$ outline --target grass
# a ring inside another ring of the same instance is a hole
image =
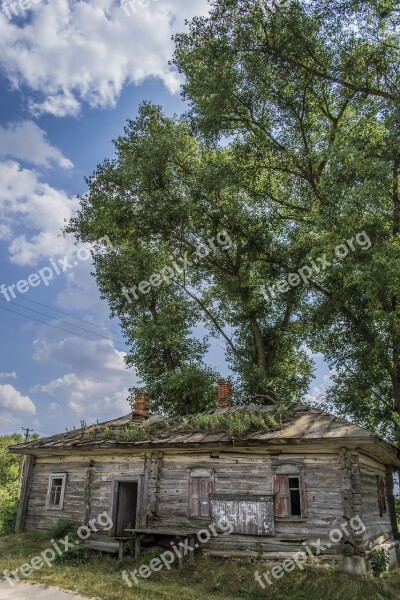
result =
[[[130,589],[123,581],[121,575],[122,570],[133,570],[139,566],[131,558],[120,561],[94,552],[87,564],[74,566],[67,564],[54,564],[52,568],[46,567],[39,571],[35,571],[29,581],[63,588],[91,598],[96,597],[105,600],[173,600],[180,598],[187,600],[262,600],[397,600],[400,596],[400,570],[394,571],[378,579],[352,576],[329,570],[297,571],[286,575],[272,587],[262,590],[254,580],[254,571],[266,571],[266,565],[206,558],[199,556],[179,570],[162,570]],[[13,570],[50,546],[48,534],[28,533],[0,537],[0,579],[4,569]],[[148,550],[140,563],[146,562],[150,557]]]
[[[173,433],[193,433],[197,432],[208,433],[225,433],[233,439],[239,439],[253,432],[263,433],[278,430],[287,413],[284,409],[276,409],[275,414],[261,411],[247,412],[245,408],[232,413],[208,414],[201,414],[185,417],[170,417],[150,424],[146,421],[139,425],[135,421],[126,426],[117,428],[112,428],[105,426],[94,426],[83,432],[83,441],[106,440],[113,440],[117,442],[142,441],[159,438],[167,437]]]

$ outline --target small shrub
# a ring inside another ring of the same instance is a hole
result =
[[[0,535],[8,535],[14,533],[16,518],[18,507],[20,487],[18,481],[10,482],[0,487]]]
[[[257,554],[256,561],[258,561],[258,562],[262,560],[264,552],[263,545],[260,543],[259,542],[256,546],[256,550]]]
[[[70,520],[64,517],[59,518],[49,531],[50,537],[56,539],[64,538],[66,535],[71,534],[73,530],[73,526]]]
[[[157,558],[164,552],[165,552],[165,549],[160,547],[154,546],[155,547],[143,548],[140,554],[140,559],[141,563],[146,564],[148,565],[151,561],[152,559]]]
[[[15,528],[17,512],[17,506],[10,506],[6,507],[1,507],[0,512],[0,523],[1,521],[0,530],[0,536],[9,535],[15,532]]]
[[[396,497],[395,500],[395,506],[397,521],[400,528],[400,497]]]
[[[63,564],[73,566],[78,566],[89,563],[90,558],[91,554],[89,549],[81,545],[80,540],[72,540],[71,539],[72,543],[77,542],[75,546],[72,547],[58,556],[54,559],[54,564]]]
[[[388,551],[381,549],[383,550],[372,550],[369,554],[369,559],[371,566],[372,572],[375,577],[379,577],[383,573],[388,570],[389,564],[389,560]]]

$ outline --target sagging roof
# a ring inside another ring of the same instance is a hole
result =
[[[149,416],[134,412],[117,419],[26,443],[14,446],[9,450],[14,453],[24,454],[59,453],[85,451],[90,452],[115,448],[125,449],[134,448],[169,448],[203,446],[247,446],[322,443],[369,449],[371,455],[379,455],[384,462],[400,467],[400,450],[367,430],[332,414],[304,405],[296,405],[281,412],[274,406],[239,406],[210,410],[203,413],[183,418],[170,418],[157,415]]]

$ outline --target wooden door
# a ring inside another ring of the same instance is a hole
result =
[[[124,530],[127,528],[135,528],[136,524],[137,507],[138,499],[138,482],[119,482],[116,522],[116,537],[128,537],[128,533]]]

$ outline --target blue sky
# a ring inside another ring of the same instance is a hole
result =
[[[73,1],[61,0],[51,3],[41,0],[25,12],[17,5],[18,15],[0,13],[0,204],[0,283],[7,287],[30,277],[34,285],[25,292],[22,283],[17,298],[0,294],[1,357],[0,368],[0,433],[20,432],[27,425],[43,436],[79,425],[81,419],[90,422],[116,417],[128,411],[127,389],[136,383],[135,371],[126,369],[123,359],[126,349],[118,323],[109,321],[107,304],[100,300],[91,271],[90,260],[83,260],[84,250],[78,255],[73,240],[60,237],[60,228],[77,207],[76,195],[85,192],[84,176],[89,175],[102,160],[113,155],[112,139],[122,133],[125,120],[136,115],[139,104],[145,99],[162,105],[169,115],[184,110],[179,93],[179,77],[168,64],[173,48],[170,35],[184,28],[184,19],[207,12],[206,0],[136,0],[125,10],[114,0]],[[311,390],[312,396],[317,396],[329,380],[323,361],[317,358],[317,378]],[[220,346],[214,346],[208,359],[219,367],[223,376],[228,374]],[[56,276],[54,264],[62,271],[66,255],[71,268]],[[45,285],[43,280],[51,269],[53,278]]]

